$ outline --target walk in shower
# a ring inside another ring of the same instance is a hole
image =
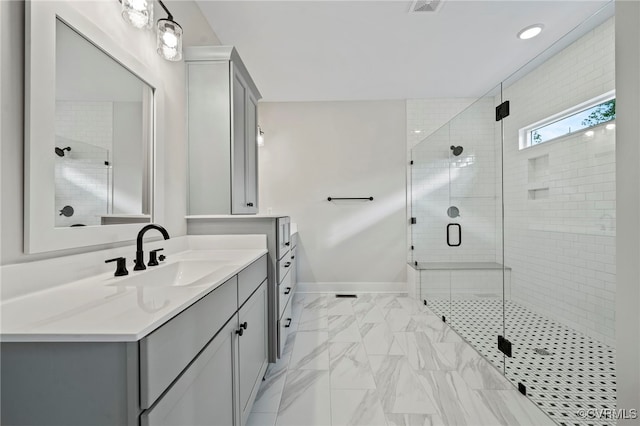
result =
[[[589,417],[598,410],[615,410],[615,233],[615,100],[613,3],[611,3],[514,75],[477,100],[411,149],[410,184],[411,220],[411,247],[409,261],[415,270],[417,294],[429,308],[475,348],[559,425],[615,425],[613,416],[594,419]]]

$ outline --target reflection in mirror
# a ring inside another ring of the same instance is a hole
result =
[[[55,115],[55,146],[49,154],[55,162],[55,205],[53,209],[56,227],[85,226],[131,223],[147,223],[151,221],[150,210],[151,200],[150,175],[153,110],[153,89],[131,72],[58,18],[56,22],[56,92]]]

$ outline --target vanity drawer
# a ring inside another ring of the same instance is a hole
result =
[[[292,316],[292,304],[290,300],[284,309],[283,314],[278,322],[279,327],[278,330],[278,349],[279,353],[278,356],[281,357],[283,353],[286,340],[291,330]]]
[[[244,269],[238,274],[238,306],[241,306],[261,283],[267,278],[267,256],[266,254]]]
[[[291,279],[291,274],[287,274],[282,281],[278,286],[279,296],[279,316],[283,316],[282,315],[287,304],[293,293],[293,287]]]
[[[140,368],[140,401],[142,410],[150,407],[154,402],[195,357],[198,353],[224,325],[233,315],[237,309],[237,275],[229,280],[187,309],[141,340],[139,344]]]
[[[285,254],[282,259],[277,262],[277,273],[276,280],[277,278],[277,283],[281,283],[284,278],[290,270],[292,265],[291,258],[291,253],[290,251]]]

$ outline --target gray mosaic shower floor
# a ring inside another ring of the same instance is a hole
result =
[[[503,334],[503,301],[499,299],[476,298],[452,300],[428,300],[428,307],[438,316],[445,316],[448,322],[457,332],[500,370],[504,369],[506,377],[516,386],[521,381],[526,387],[527,395],[558,424],[563,426],[614,425],[615,419],[589,418],[598,415],[596,410],[607,409],[616,410],[615,394],[616,390],[615,350],[587,336],[511,301],[504,302],[505,334],[512,343],[512,358],[504,357],[497,347],[497,336]],[[579,413],[586,413],[581,417]]]

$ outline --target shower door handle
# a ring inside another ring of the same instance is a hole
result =
[[[461,245],[461,225],[456,223],[451,223],[447,225],[447,245],[451,247],[457,247]],[[451,238],[456,235],[456,229],[457,231],[457,243],[455,243],[455,239]],[[451,241],[454,240],[454,242]]]

